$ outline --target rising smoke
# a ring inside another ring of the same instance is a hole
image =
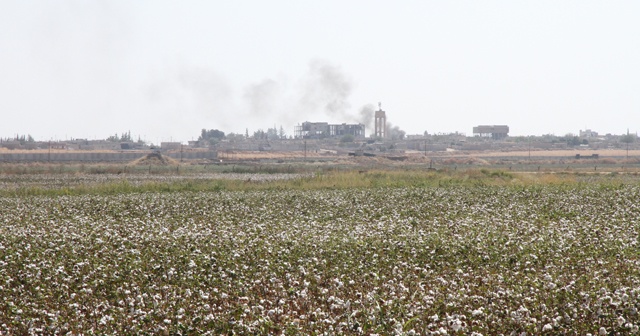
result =
[[[374,112],[375,114],[374,105],[372,104],[367,104],[363,106],[360,109],[357,121],[365,125],[366,129],[371,130],[370,134],[374,128]]]
[[[308,71],[301,81],[301,90],[298,104],[300,109],[306,109],[315,114],[319,113],[324,113],[330,116],[341,117],[345,116],[350,105],[348,99],[351,94],[353,85],[350,79],[342,72],[340,68],[325,61],[315,60],[310,63]]]
[[[243,97],[247,104],[252,115],[257,116],[262,114],[271,115],[277,114],[282,100],[282,86],[276,81],[272,79],[266,79],[259,83],[250,85],[245,89]]]
[[[324,121],[327,117],[333,122],[360,123],[364,124],[369,134],[373,134],[374,122],[374,104],[367,104],[361,107],[357,113],[351,113],[350,97],[353,91],[354,84],[350,77],[344,73],[340,67],[323,60],[315,60],[310,62],[306,73],[293,83],[283,80],[266,79],[260,82],[247,87],[243,96],[251,117],[263,119],[267,123],[297,124],[304,121]],[[389,135],[401,137],[405,132],[394,126],[389,124]]]
[[[292,81],[283,78],[277,79],[269,78],[248,86],[244,90],[243,98],[250,118],[256,118],[268,123],[294,124],[308,120],[322,120],[328,118],[338,120],[352,120],[354,116],[349,116],[348,111],[350,107],[349,100],[353,86],[351,79],[342,72],[340,68],[326,61],[315,60],[310,62],[307,71],[300,77]]]
[[[274,125],[282,125],[287,128],[305,121],[325,121],[341,123],[361,123],[365,125],[368,134],[373,134],[374,105],[368,104],[361,107],[357,113],[350,111],[350,97],[353,91],[353,81],[344,73],[340,67],[323,60],[314,60],[309,63],[307,70],[302,76],[292,81],[285,78],[268,78],[246,86],[242,92],[240,105],[233,104],[231,86],[223,76],[209,69],[184,67],[177,69],[163,78],[157,78],[148,89],[150,99],[169,109],[180,113],[181,117],[194,116],[200,120],[216,122],[214,127],[268,128]],[[389,135],[404,133],[399,128],[388,125]]]

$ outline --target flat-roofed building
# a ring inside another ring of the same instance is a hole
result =
[[[486,137],[490,137],[495,140],[503,139],[507,137],[509,132],[509,127],[506,125],[480,125],[473,128],[473,134],[477,136]]]

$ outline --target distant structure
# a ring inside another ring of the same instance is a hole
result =
[[[588,129],[584,130],[580,130],[579,133],[580,137],[583,138],[594,138],[598,137],[598,132],[592,131],[591,129]]]
[[[179,150],[182,148],[182,144],[179,142],[161,142],[160,147],[162,151],[175,150]]]
[[[295,126],[294,131],[294,137],[300,139],[312,139],[335,138],[339,138],[346,135],[351,135],[355,138],[365,138],[365,124],[348,124],[344,123],[340,124],[330,124],[326,122],[303,122],[302,125]]]
[[[473,128],[473,132],[474,136],[489,137],[495,140],[499,140],[503,139],[507,137],[509,132],[509,127],[506,125],[480,125]]]
[[[386,113],[381,108],[381,102],[378,103],[379,108],[377,112],[376,110],[374,115],[375,119],[374,136],[379,138],[383,138],[383,139],[387,137],[387,131],[386,133],[387,128],[386,121]]]

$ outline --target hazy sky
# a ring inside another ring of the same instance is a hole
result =
[[[304,121],[367,122],[361,113],[381,102],[390,122],[411,134],[459,131],[471,135],[473,126],[480,124],[508,124],[512,135],[577,133],[587,127],[604,134],[640,131],[640,1],[539,0],[471,1],[374,1],[370,0],[272,1],[57,1],[5,0],[0,5],[0,138],[29,133],[39,140],[74,138],[98,139],[128,131],[151,142],[195,139],[203,128],[239,133],[282,126],[291,136],[294,126]]]

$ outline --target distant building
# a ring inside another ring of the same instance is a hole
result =
[[[161,142],[161,144],[160,146],[162,151],[179,150],[182,148],[182,143],[178,142]]]
[[[115,142],[103,140],[95,140],[77,139],[69,142],[70,146],[68,147],[71,148],[81,150],[117,150],[121,149],[121,145],[119,142]]]
[[[295,126],[294,133],[294,137],[300,139],[311,139],[334,138],[338,138],[347,135],[351,135],[355,138],[365,138],[365,128],[364,124],[330,124],[326,122],[303,122],[301,125]]]
[[[579,133],[580,137],[583,138],[594,138],[598,137],[598,133],[589,129],[585,129],[587,130],[580,130]]]
[[[509,132],[509,127],[506,125],[480,125],[473,128],[473,134],[476,136],[486,137],[490,137],[495,140],[499,140],[503,139],[507,137]]]
[[[330,137],[341,137],[347,135],[351,135],[355,138],[365,138],[365,126],[362,124],[348,124],[344,123],[342,124],[333,124],[329,125],[329,133]]]
[[[295,126],[294,131],[294,138],[325,138],[329,136],[329,124],[326,122],[307,122],[302,122],[302,125]]]

